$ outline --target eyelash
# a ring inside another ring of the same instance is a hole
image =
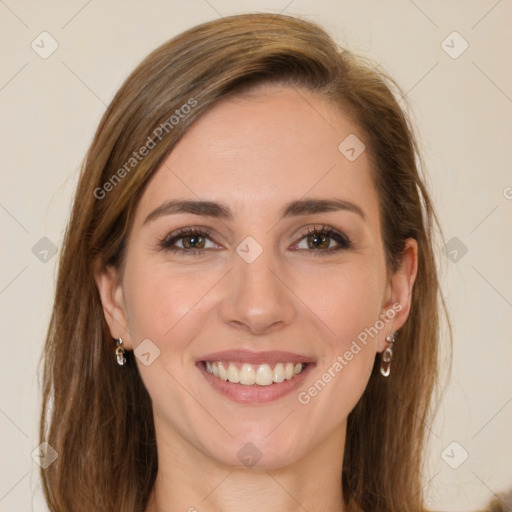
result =
[[[349,238],[328,225],[322,225],[319,229],[317,226],[308,228],[305,232],[301,233],[298,242],[302,241],[303,239],[313,235],[321,235],[332,239],[339,244],[338,246],[326,249],[300,249],[298,250],[309,252],[313,256],[320,256],[334,253],[342,250],[351,249],[353,245]],[[158,243],[160,249],[175,253],[180,253],[187,256],[200,255],[211,249],[191,249],[173,248],[172,245],[181,239],[194,236],[211,239],[211,234],[206,228],[195,228],[189,227],[182,228],[168,235]]]

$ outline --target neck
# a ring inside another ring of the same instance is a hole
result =
[[[343,502],[341,483],[342,462],[345,438],[345,428],[334,432],[325,440],[300,459],[286,466],[266,467],[237,467],[221,464],[185,442],[174,433],[159,431],[156,424],[159,468],[154,488],[145,512],[212,512],[220,510],[224,512],[254,512],[264,510],[270,512],[287,512],[328,510],[332,512],[348,512]]]

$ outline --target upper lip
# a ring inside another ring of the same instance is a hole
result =
[[[239,349],[237,350],[226,350],[208,354],[197,359],[197,363],[207,361],[211,362],[220,361],[227,362],[231,361],[252,364],[270,364],[274,365],[278,363],[286,363],[290,362],[295,364],[300,363],[314,363],[314,360],[310,357],[300,354],[282,351],[272,351],[256,352],[248,350]]]

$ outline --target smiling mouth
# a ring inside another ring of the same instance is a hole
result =
[[[275,365],[267,364],[253,364],[236,362],[214,361],[202,361],[206,372],[219,379],[225,381],[246,386],[268,386],[281,383],[287,380],[291,380],[304,371],[308,364],[306,363],[279,362]]]

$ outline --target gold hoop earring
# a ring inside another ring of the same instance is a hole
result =
[[[390,344],[386,348],[382,354],[381,359],[380,373],[385,377],[387,377],[390,375],[391,361],[393,357],[393,346],[397,332],[394,333],[390,332],[386,337],[386,341]]]
[[[126,362],[126,358],[124,357],[125,351],[125,350],[122,344],[123,344],[122,338],[118,338],[116,341],[116,348],[115,352],[117,360],[118,365],[123,366]]]

